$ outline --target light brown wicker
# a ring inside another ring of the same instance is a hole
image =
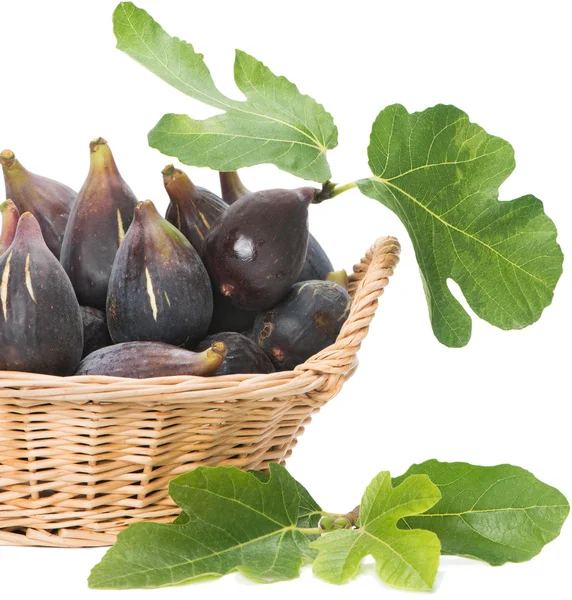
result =
[[[178,510],[167,494],[167,484],[172,477],[201,465],[233,465],[246,469],[264,469],[270,461],[284,462],[313,414],[337,393],[357,366],[356,355],[376,309],[378,298],[386,286],[400,255],[397,239],[390,237],[377,240],[350,277],[350,292],[354,298],[350,314],[335,343],[292,371],[261,375],[231,375],[216,377],[171,377],[140,380],[96,376],[58,377],[16,372],[0,372],[0,545],[35,545],[69,547],[110,545],[119,531],[132,522],[143,520],[171,521]]]

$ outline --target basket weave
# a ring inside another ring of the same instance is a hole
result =
[[[230,375],[215,377],[179,376],[141,380],[99,376],[59,377],[17,372],[0,372],[0,545],[31,545],[72,547],[112,545],[118,532],[132,522],[144,520],[168,522],[179,512],[166,491],[171,478],[200,465],[233,465],[245,469],[263,469],[271,462],[284,462],[315,411],[336,395],[357,366],[356,354],[368,330],[380,297],[399,258],[399,243],[393,237],[378,239],[350,276],[351,312],[335,343],[291,371],[259,375]]]

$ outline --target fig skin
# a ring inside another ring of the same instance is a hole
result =
[[[334,267],[326,253],[314,236],[310,232],[309,236],[307,252],[304,264],[301,272],[296,281],[298,282],[318,279],[324,281],[328,273],[334,271]],[[219,172],[221,191],[223,201],[230,205],[251,192],[245,187],[240,178],[238,172],[233,171],[231,172]]]
[[[140,379],[181,375],[208,376],[214,374],[221,364],[226,354],[226,346],[222,343],[216,343],[202,352],[197,353],[174,346],[158,342],[126,342],[97,350],[82,360],[74,375],[102,375]]]
[[[162,171],[165,188],[170,198],[170,202],[165,218],[182,232],[200,255],[204,239],[208,231],[228,206],[220,197],[206,189],[195,186],[187,175],[181,169],[175,169],[173,165],[169,165]]]
[[[249,194],[236,201],[223,213],[207,234],[203,246],[203,260],[218,292],[230,298],[233,305],[243,310],[265,310],[273,306],[286,295],[302,270],[308,245],[308,207],[317,194],[315,189],[307,187],[294,190],[266,190]]]
[[[252,328],[256,317],[258,313],[255,311],[248,311],[237,308],[233,305],[229,298],[225,296],[213,289],[213,314],[208,333],[210,334],[224,332],[236,332],[241,333]]]
[[[24,213],[19,220],[14,241],[0,259],[0,370],[22,371],[63,376],[72,374],[81,359],[83,347],[83,330],[80,309],[71,284],[63,268],[43,240],[39,223],[31,213]]]
[[[10,200],[7,200],[0,204],[0,214],[1,218],[0,227],[0,255],[1,257],[12,243],[14,239],[20,214],[14,203]]]
[[[113,344],[109,332],[105,313],[92,307],[80,306],[82,318],[84,337],[84,344],[83,348],[82,359],[93,352],[101,348],[109,346]]]
[[[90,144],[90,169],[86,180],[79,193],[70,215],[62,246],[61,261],[72,283],[80,304],[105,310],[108,283],[117,250],[131,223],[137,199],[120,174],[108,144],[103,138],[95,138]]]
[[[107,306],[107,322],[113,342],[144,341],[164,342],[178,346],[191,347],[205,335],[211,321],[213,308],[212,291],[207,272],[196,250],[178,229],[161,217],[151,200],[137,204],[133,221],[117,253],[109,283]]]
[[[312,280],[325,280],[327,275],[334,270],[332,263],[324,250],[313,235],[310,233],[307,252],[304,264],[301,272],[296,281],[301,282]]]
[[[235,332],[223,332],[209,336],[200,342],[194,351],[204,351],[216,342],[223,342],[227,350],[226,356],[221,365],[214,374],[219,375],[250,373],[270,373],[275,371],[274,366],[263,350],[256,345],[252,340],[245,336]]]
[[[56,181],[33,173],[24,168],[11,150],[5,150],[0,153],[0,161],[4,175],[6,191],[6,197],[12,200],[20,213],[29,212],[35,216],[40,226],[45,243],[55,256],[59,259],[65,230],[72,206],[77,196],[76,192],[67,186]]]
[[[258,344],[268,355],[278,370],[291,370],[321,350],[335,342],[341,328],[350,313],[351,299],[347,291],[335,282],[314,280],[295,284],[290,293],[283,302],[267,312],[257,315],[252,334]]]

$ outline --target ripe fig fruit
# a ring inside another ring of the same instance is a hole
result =
[[[297,279],[298,282],[313,280],[325,280],[328,273],[332,272],[334,268],[328,256],[314,236],[310,234],[307,252],[304,264],[301,272]]]
[[[210,347],[216,342],[223,342],[227,350],[226,356],[221,365],[214,374],[221,375],[247,373],[270,373],[275,371],[274,366],[264,351],[260,348],[250,339],[238,333],[232,332],[224,332],[209,336],[200,342],[195,349],[197,351],[203,351]]]
[[[348,291],[332,281],[317,281],[297,282],[283,302],[268,311],[257,316],[253,329],[254,338],[271,359],[278,370],[290,370],[335,341],[342,326],[349,314],[351,301]]]
[[[230,299],[213,289],[213,316],[208,330],[209,334],[229,331],[241,333],[252,328],[255,319],[258,313],[255,311],[248,311],[237,308],[233,305]]]
[[[14,238],[20,214],[14,203],[10,200],[7,200],[0,204],[0,214],[1,218],[0,225],[0,257],[5,252],[12,243]]]
[[[307,187],[294,190],[279,189],[256,192],[244,196],[231,205],[220,217],[206,235],[203,247],[203,260],[217,291],[228,297],[235,307],[245,310],[265,310],[273,306],[285,296],[301,272],[308,244],[308,207],[315,197],[316,189]]]
[[[101,310],[105,310],[108,283],[116,252],[133,218],[133,212],[137,201],[133,193],[121,176],[107,142],[101,138],[96,138],[90,144],[90,169],[86,180],[78,195],[69,218],[64,237],[61,254],[61,262],[69,276],[81,305],[91,306]]]
[[[137,205],[132,223],[117,253],[110,278],[107,302],[107,320],[111,336],[115,343],[130,341],[152,341],[163,342],[179,346],[186,345],[191,346],[205,335],[211,321],[213,308],[212,291],[209,278],[197,252],[190,243],[176,227],[161,217],[151,201],[143,201]]]
[[[301,272],[296,281],[298,282],[317,279],[324,280],[329,272],[332,272],[334,269],[330,260],[325,252],[314,236],[310,232],[309,236],[307,252],[304,264]],[[222,198],[229,206],[237,200],[250,192],[243,184],[237,172],[219,172]]]
[[[250,192],[243,184],[239,176],[237,171],[233,171],[229,172],[219,172],[221,191],[223,201],[227,204],[230,205],[243,196],[249,194]]]
[[[200,255],[205,235],[214,223],[228,207],[226,203],[215,194],[204,188],[196,187],[185,173],[169,164],[162,172],[165,187],[170,199],[170,204],[167,210],[165,218],[182,232]]]
[[[83,346],[83,330],[80,309],[71,284],[63,268],[44,242],[38,220],[27,211],[20,218],[13,243],[0,258],[0,370],[22,371],[64,376],[73,373],[81,358]]]
[[[141,379],[145,378],[184,375],[208,376],[214,374],[221,364],[226,354],[225,345],[221,342],[214,343],[210,348],[198,353],[160,342],[126,342],[100,349],[91,354],[81,361],[76,371],[75,375],[103,375]]]
[[[82,358],[101,348],[112,345],[113,342],[110,336],[107,324],[106,316],[104,312],[91,307],[82,306],[80,307],[83,325],[84,339]]]
[[[51,179],[31,173],[23,167],[11,150],[5,150],[0,153],[0,161],[4,175],[6,191],[6,197],[12,200],[20,213],[29,212],[35,216],[40,226],[45,243],[55,256],[59,259],[64,233],[70,212],[77,193],[65,185]]]

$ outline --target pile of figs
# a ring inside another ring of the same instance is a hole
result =
[[[184,375],[221,375],[289,370],[334,342],[351,309],[345,272],[335,272],[327,255],[308,230],[308,206],[318,200],[318,190],[310,187],[248,192],[235,172],[220,173],[222,197],[195,185],[184,172],[169,165],[161,172],[170,203],[164,218],[150,200],[139,202],[120,174],[107,141],[99,137],[90,143],[90,170],[79,194],[63,184],[27,171],[9,149],[0,153],[7,200],[0,207],[0,369],[55,375],[103,375],[138,378]]]

